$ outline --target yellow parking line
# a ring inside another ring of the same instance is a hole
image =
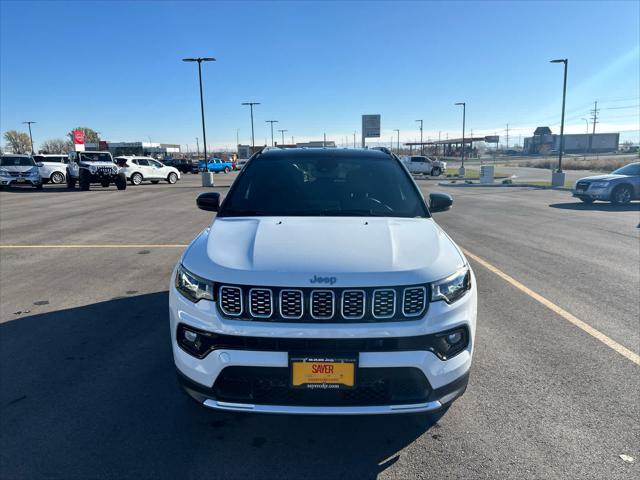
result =
[[[463,248],[464,253],[469,257],[506,281],[510,284],[551,310],[563,318],[590,335],[603,343],[607,346],[625,357],[634,363],[640,366],[640,356],[615,341],[609,337],[573,315],[539,294],[535,292],[483,259]]]
[[[85,244],[69,245],[55,245],[0,245],[0,249],[38,249],[59,248],[63,249],[74,248],[105,248],[107,249],[111,248],[115,249],[138,248],[186,248],[188,244],[93,244],[89,245]]]

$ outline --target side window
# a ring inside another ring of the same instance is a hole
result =
[[[138,165],[143,166],[149,166],[149,164],[147,160],[145,159],[138,159],[137,162]]]
[[[149,160],[149,164],[154,167],[159,168],[162,166],[158,161],[153,160]]]

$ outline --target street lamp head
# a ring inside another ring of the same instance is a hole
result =
[[[32,121],[25,121],[21,123],[26,124],[33,124],[38,122]]]
[[[454,104],[458,106],[460,105],[462,105],[465,106],[466,104],[466,102],[458,102]]]
[[[216,59],[212,57],[200,57],[196,58],[183,58],[182,61],[187,62],[201,62],[216,61]]]
[[[551,60],[550,63],[565,63],[569,60],[567,59],[554,59],[556,60]]]
[[[260,105],[260,103],[258,102],[244,102],[240,105]]]

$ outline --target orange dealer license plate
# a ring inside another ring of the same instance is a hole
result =
[[[342,357],[337,358],[333,356],[329,357],[321,355],[297,355],[291,354],[289,360],[291,375],[291,386],[294,388],[317,389],[322,390],[330,389],[355,388],[355,377],[357,365],[357,355]]]

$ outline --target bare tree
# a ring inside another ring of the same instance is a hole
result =
[[[63,154],[67,153],[73,149],[73,143],[66,139],[61,138],[57,139],[50,139],[42,143],[40,147],[40,153],[59,154]]]
[[[94,143],[98,141],[98,135],[96,131],[88,127],[76,127],[71,130],[67,135],[72,143],[73,141],[73,130],[83,130],[85,137],[85,143]]]
[[[4,133],[4,138],[7,143],[12,151],[17,154],[30,153],[31,151],[31,144],[29,135],[27,133],[19,132],[15,130],[9,130]]]

